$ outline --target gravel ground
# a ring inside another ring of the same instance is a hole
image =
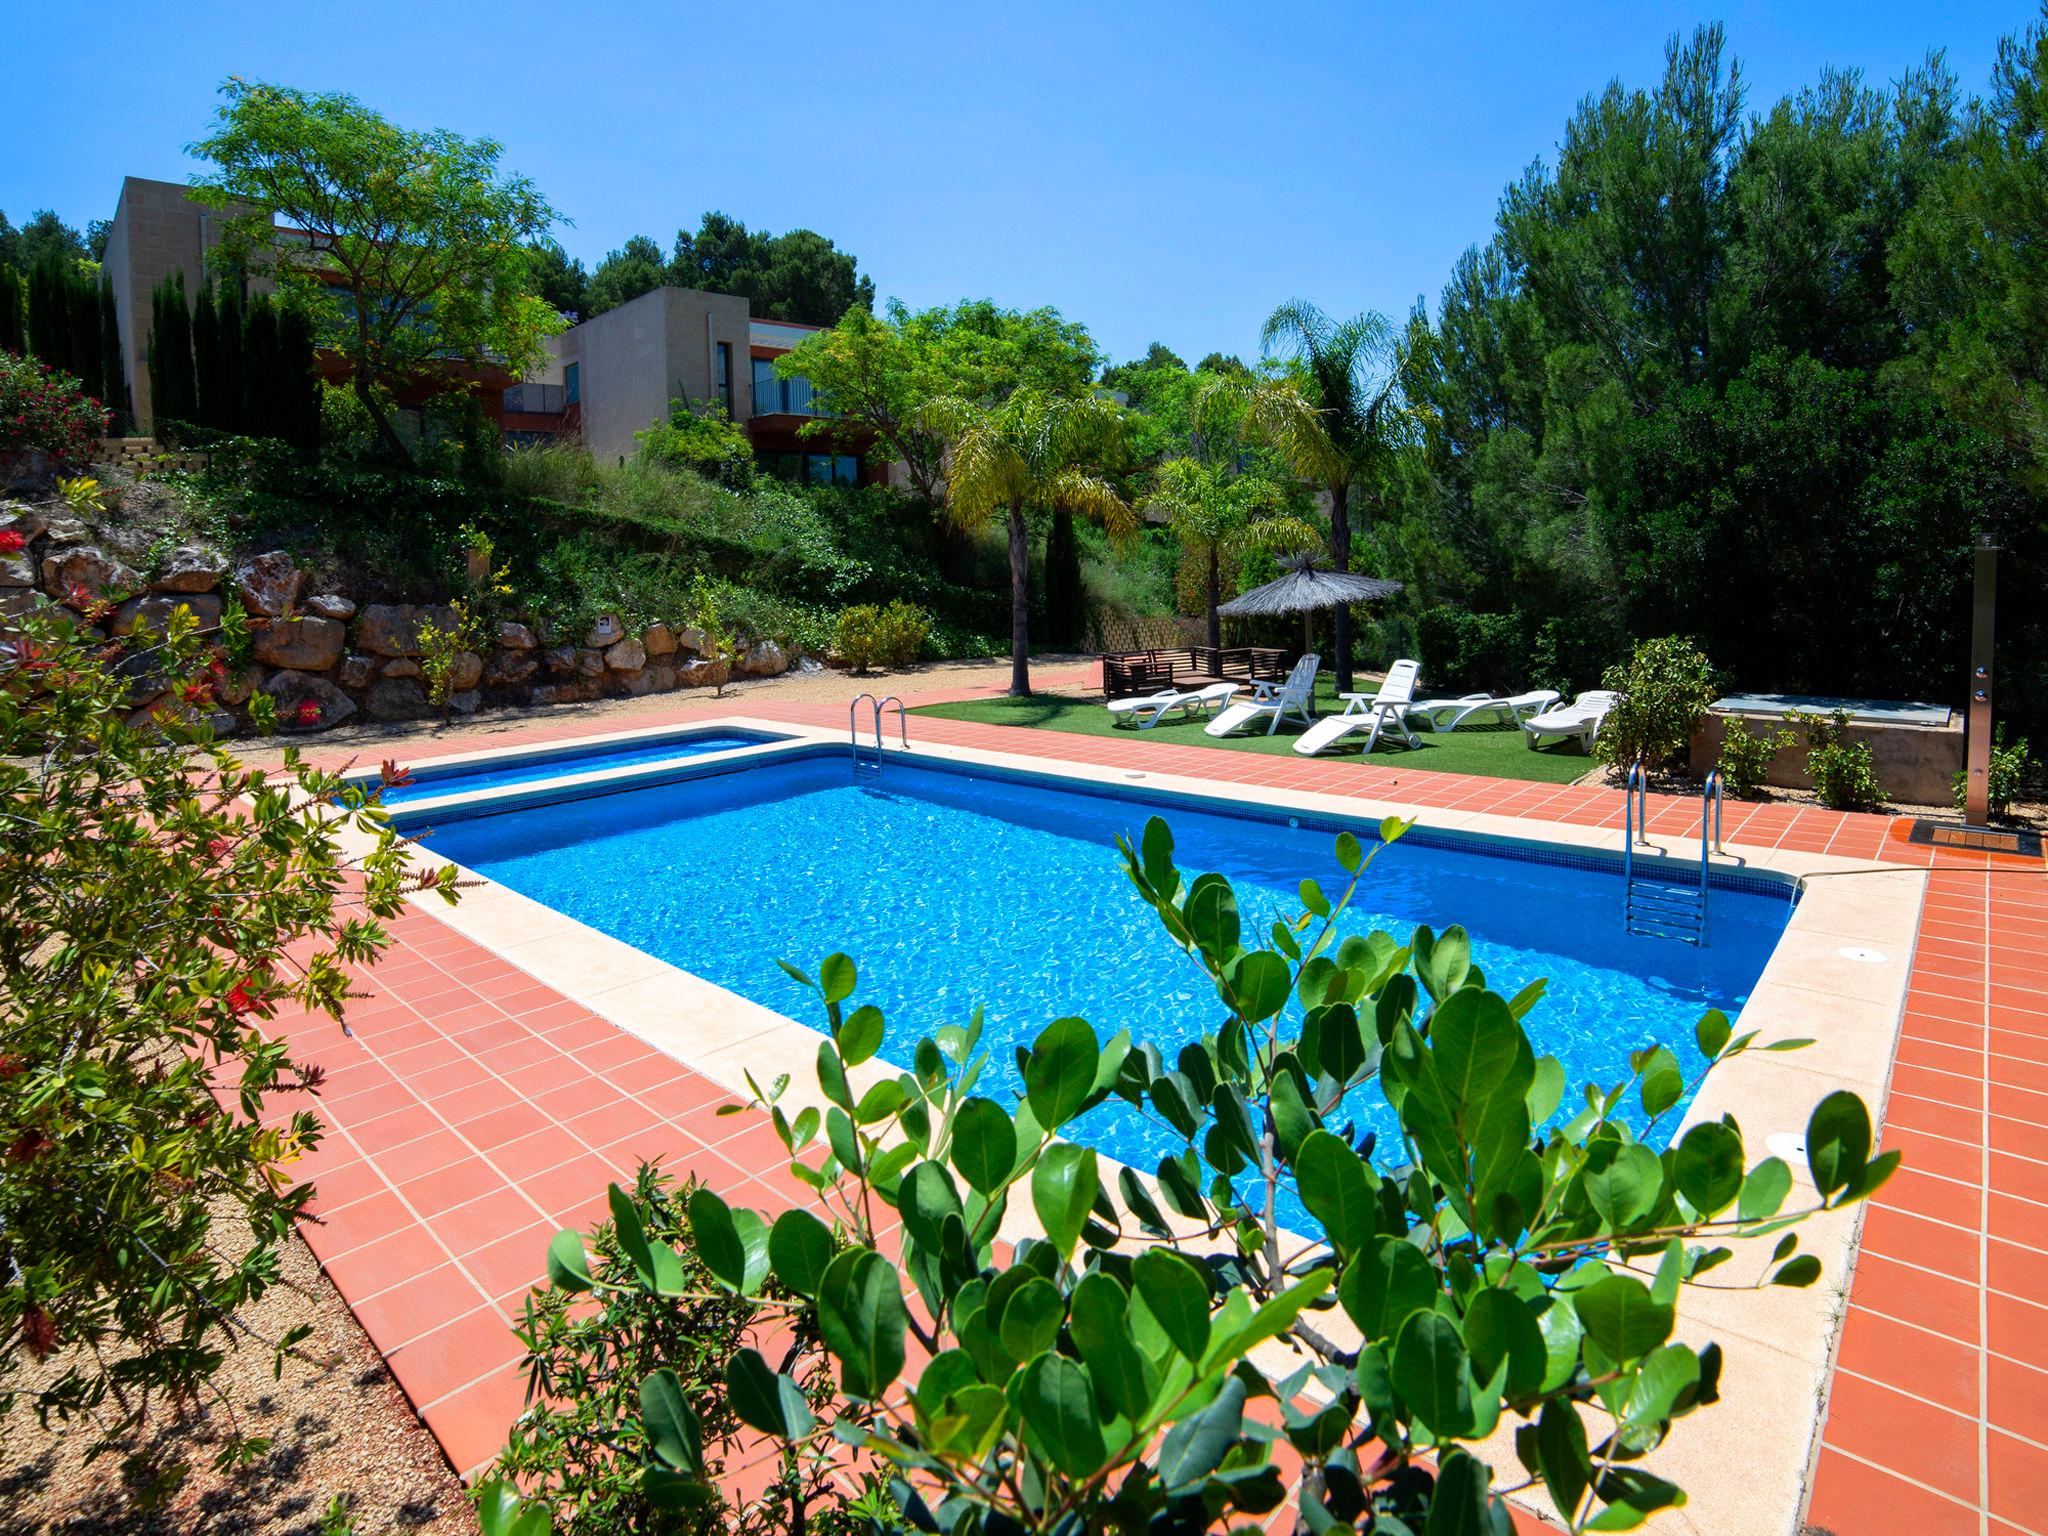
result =
[[[310,1250],[295,1236],[281,1254],[285,1281],[245,1314],[250,1325],[271,1338],[300,1322],[313,1324],[304,1359],[287,1359],[282,1380],[273,1379],[270,1352],[259,1345],[231,1354],[218,1379],[250,1432],[270,1436],[273,1449],[256,1465],[225,1477],[209,1469],[218,1434],[208,1424],[166,1419],[126,1447],[129,1458],[109,1454],[87,1465],[83,1454],[92,1437],[77,1426],[43,1431],[24,1408],[0,1422],[0,1536],[326,1536],[323,1520],[337,1495],[347,1501],[354,1536],[472,1536],[480,1529],[464,1490],[333,1286],[320,1274]],[[184,1484],[158,1508],[144,1497],[150,1462],[184,1458],[192,1467]]]

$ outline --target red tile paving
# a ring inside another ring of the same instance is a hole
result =
[[[1899,822],[1801,806],[1729,804],[1725,839],[1933,868],[1882,1139],[1907,1151],[1909,1166],[1869,1209],[1805,1518],[1835,1536],[2048,1533],[2037,1508],[2048,1485],[2048,885],[2039,862],[1907,845]],[[323,1189],[307,1239],[459,1472],[487,1464],[523,1398],[511,1325],[555,1226],[595,1219],[606,1182],[628,1177],[643,1155],[704,1178],[730,1199],[777,1210],[803,1194],[744,1122],[714,1113],[730,1096],[421,912],[399,919],[388,960],[365,978],[346,1034],[323,1020],[278,1020],[301,1054],[329,1071],[320,1107],[330,1134],[304,1166]],[[1619,824],[1618,792],[1422,772],[1391,762],[1295,760],[1158,741],[1032,731],[920,717],[919,740],[1285,789],[1345,794],[1583,825]],[[839,727],[839,707],[691,698],[631,729],[721,712]],[[1682,834],[1697,827],[1697,801],[1653,796],[1651,828]],[[534,720],[520,744],[595,733],[590,722],[570,713]],[[407,758],[509,744],[507,736],[445,736]]]

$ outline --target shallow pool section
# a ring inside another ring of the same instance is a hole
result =
[[[627,943],[817,1028],[824,1024],[815,1000],[779,971],[778,956],[812,970],[833,949],[851,954],[861,970],[857,1000],[879,1003],[890,1019],[886,1056],[904,1062],[917,1035],[985,1008],[992,1088],[1017,1088],[1013,1049],[1057,1016],[1081,1014],[1106,1036],[1123,1027],[1167,1056],[1221,1022],[1212,986],[1128,887],[1112,842],[1158,812],[1170,821],[1184,871],[1218,870],[1235,882],[1249,935],[1297,906],[1301,878],[1342,885],[1332,846],[1337,825],[1153,803],[1114,790],[891,758],[882,774],[856,773],[844,753],[795,753],[734,771],[617,794],[436,823],[433,850]],[[1790,890],[1715,888],[1707,948],[1624,934],[1620,875],[1574,853],[1519,858],[1416,836],[1383,849],[1361,890],[1347,929],[1466,926],[1489,984],[1507,995],[1542,977],[1550,990],[1528,1019],[1539,1050],[1561,1057],[1571,1083],[1624,1081],[1630,1049],[1661,1040],[1696,1071],[1693,1025],[1704,1008],[1740,1009],[1790,916]],[[1178,1139],[1132,1107],[1112,1101],[1080,1133],[1108,1153],[1149,1170]],[[1376,1084],[1351,1107],[1388,1149],[1399,1144]],[[1660,1144],[1680,1110],[1656,1127]]]
[[[648,768],[700,756],[789,739],[767,732],[717,728],[664,732],[623,742],[572,744],[533,749],[515,754],[437,765],[430,762],[411,767],[412,782],[385,789],[381,801],[391,807],[445,796],[511,787],[606,770]]]

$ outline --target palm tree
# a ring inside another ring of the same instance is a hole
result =
[[[1330,498],[1330,557],[1335,570],[1349,570],[1351,550],[1351,503],[1354,486],[1365,491],[1364,530],[1369,536],[1384,474],[1408,436],[1409,420],[1401,387],[1401,353],[1396,333],[1384,317],[1370,310],[1339,324],[1305,301],[1290,301],[1273,310],[1262,331],[1262,348],[1269,356],[1279,351],[1290,362],[1287,372],[1245,385],[1249,414],[1300,475],[1320,485]],[[1352,685],[1350,609],[1335,609],[1335,664],[1339,691],[1349,691]]]
[[[1061,396],[1026,387],[991,405],[946,396],[928,403],[924,415],[951,444],[947,514],[960,527],[974,532],[1006,513],[1012,593],[1012,697],[1030,694],[1028,608],[1029,550],[1025,512],[1030,507],[1063,510],[1100,521],[1115,535],[1124,537],[1136,529],[1132,509],[1098,471],[1122,452],[1122,412],[1112,401],[1095,395]]]
[[[1169,459],[1154,472],[1154,488],[1143,504],[1147,509],[1164,514],[1169,530],[1184,550],[1205,561],[1205,604],[1208,646],[1220,649],[1221,564],[1250,550],[1261,549],[1278,554],[1307,552],[1322,543],[1316,530],[1298,518],[1274,512],[1280,500],[1280,489],[1264,475],[1237,472],[1234,465],[1186,456]]]

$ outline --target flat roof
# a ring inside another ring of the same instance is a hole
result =
[[[1858,723],[1942,727],[1950,723],[1954,712],[1949,707],[1931,703],[1850,698],[1837,696],[1766,693],[1743,693],[1720,698],[1711,707],[1715,712],[1779,716],[1795,711],[1829,715],[1842,710]]]

